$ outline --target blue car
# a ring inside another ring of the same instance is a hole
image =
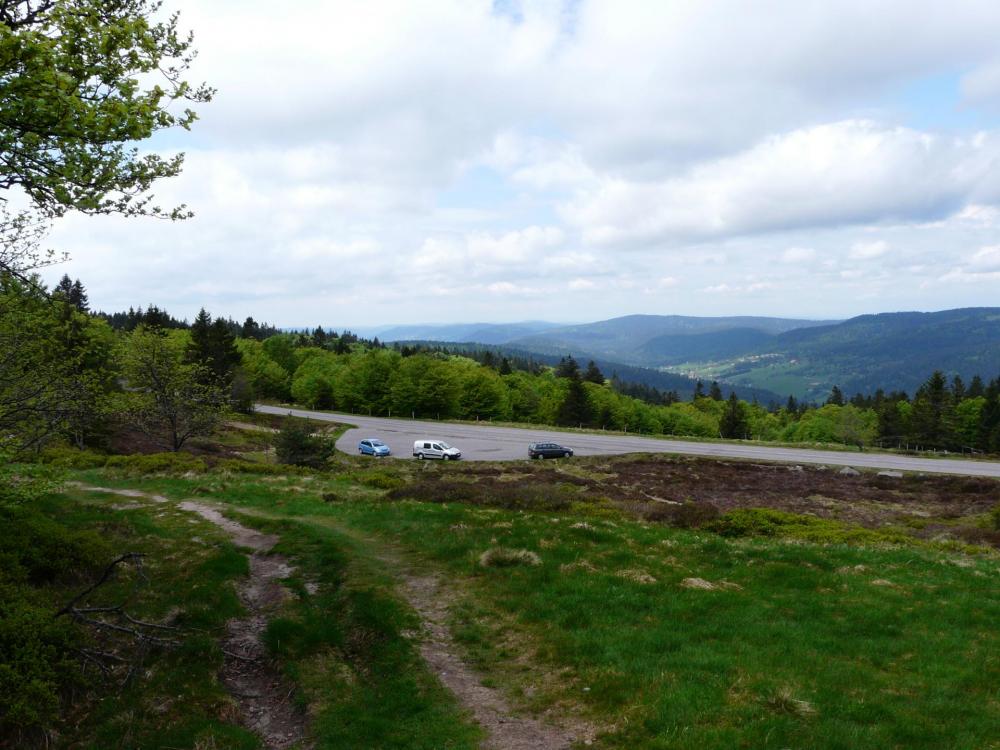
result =
[[[371,455],[377,457],[389,456],[391,452],[389,446],[377,438],[368,438],[360,441],[358,446],[360,455]]]

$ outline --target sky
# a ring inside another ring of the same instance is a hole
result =
[[[994,0],[762,0],[755,3],[694,0],[421,0],[298,1],[281,6],[261,0],[166,0],[195,35],[199,56],[189,78],[218,88],[192,130],[158,134],[144,149],[186,153],[185,172],[154,189],[160,205],[188,204],[196,216],[186,221],[70,216],[58,221],[48,244],[71,253],[71,261],[44,272],[50,282],[67,273],[85,283],[93,306],[108,311],[153,303],[191,319],[200,307],[239,319],[250,316],[282,326],[366,327],[387,324],[539,320],[584,322],[629,314],[754,315],[833,319],[874,312],[1000,305],[1000,5]]]

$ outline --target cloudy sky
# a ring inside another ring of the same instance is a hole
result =
[[[283,326],[527,320],[586,321],[633,313],[710,315],[749,314],[828,318],[882,311],[1000,304],[1000,5],[994,0],[764,0],[755,3],[658,0],[422,0],[299,1],[280,6],[261,0],[167,0],[196,35],[200,56],[193,76],[219,89],[192,132],[158,135],[151,148],[187,152],[185,175],[157,187],[161,202],[187,203],[197,214],[187,222],[68,217],[55,228],[51,244],[72,253],[72,261],[46,274],[81,277],[95,306],[109,311],[152,302],[189,318],[203,305],[215,314],[261,318]]]

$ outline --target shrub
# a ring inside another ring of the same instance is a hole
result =
[[[919,544],[919,540],[898,529],[882,529],[874,530],[833,520],[764,508],[734,509],[703,527],[726,537],[762,536],[767,537],[791,537],[823,544],[876,544],[880,545]]]
[[[73,624],[64,619],[53,619],[51,610],[30,602],[29,590],[25,587],[0,584],[0,737],[15,739],[12,746],[19,746],[29,736],[39,733],[58,718],[62,697],[71,688],[81,685],[81,671],[76,655],[82,636]]]
[[[94,531],[73,531],[28,506],[0,510],[0,523],[4,528],[4,533],[0,535],[0,579],[27,579],[35,583],[47,583],[64,576],[75,578],[97,570],[112,556],[107,542]]]
[[[719,518],[719,509],[711,503],[698,503],[689,501],[681,504],[655,503],[643,505],[640,514],[645,520],[662,523],[679,528],[698,528]]]
[[[709,529],[723,536],[730,537],[759,536],[776,536],[782,527],[799,524],[811,520],[806,517],[775,510],[763,508],[753,508],[751,509],[736,509],[723,515],[708,525]]]
[[[539,484],[528,481],[517,481],[490,483],[481,482],[477,483],[454,480],[421,479],[390,491],[385,497],[390,500],[412,500],[424,502],[455,502],[516,510],[556,511],[569,509],[574,501],[581,497],[572,486]]]
[[[301,470],[284,465],[259,463],[257,462],[235,459],[224,459],[215,463],[215,469],[229,471],[236,473],[263,475],[281,475],[299,473],[303,473]]]
[[[109,457],[89,450],[84,450],[68,447],[51,447],[43,450],[39,457],[40,462],[58,467],[72,469],[89,469],[103,467],[106,463]]]
[[[378,489],[389,490],[399,489],[407,484],[402,478],[383,472],[371,472],[360,474],[352,475],[351,478],[366,486]]]
[[[275,440],[275,448],[278,459],[281,463],[318,468],[322,467],[335,450],[333,441],[325,436],[312,434],[311,428],[306,420],[298,419],[289,417],[284,423]]]
[[[489,549],[481,554],[478,561],[481,567],[508,567],[524,565],[537,566],[541,564],[541,559],[535,552],[524,549],[515,549],[499,547]]]
[[[998,504],[990,511],[990,518],[993,529],[1000,531],[1000,504]]]
[[[107,459],[105,467],[118,469],[127,474],[141,475],[145,474],[164,473],[204,472],[208,468],[204,461],[190,454],[181,452],[168,452],[143,455],[112,456]]]

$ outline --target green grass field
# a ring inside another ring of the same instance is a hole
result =
[[[543,495],[529,511],[496,506],[488,494],[473,502],[390,501],[385,491],[413,483],[413,464],[350,460],[336,473],[239,474],[225,471],[144,475],[103,468],[73,473],[78,481],[159,492],[174,501],[194,496],[217,503],[241,522],[281,535],[278,549],[298,566],[287,609],[269,626],[267,644],[296,687],[297,702],[308,710],[319,748],[474,748],[479,731],[421,663],[412,634],[420,628],[415,614],[394,593],[393,558],[439,573],[447,580],[451,628],[466,657],[522,711],[566,716],[598,727],[594,748],[1000,748],[1000,556],[990,548],[910,541],[871,530],[815,536],[815,523],[755,535],[752,523],[733,537],[641,521],[608,502],[571,502],[546,511]],[[252,748],[256,740],[234,725],[230,705],[213,677],[219,658],[213,636],[233,609],[232,581],[244,572],[239,554],[210,526],[168,505],[119,510],[123,498],[72,491],[48,499],[45,512],[75,528],[114,529],[115,544],[142,542],[159,572],[144,604],[152,615],[177,607],[198,628],[181,650],[155,659],[136,690],[100,704],[83,719],[74,746]],[[466,467],[426,468],[459,476]]]

